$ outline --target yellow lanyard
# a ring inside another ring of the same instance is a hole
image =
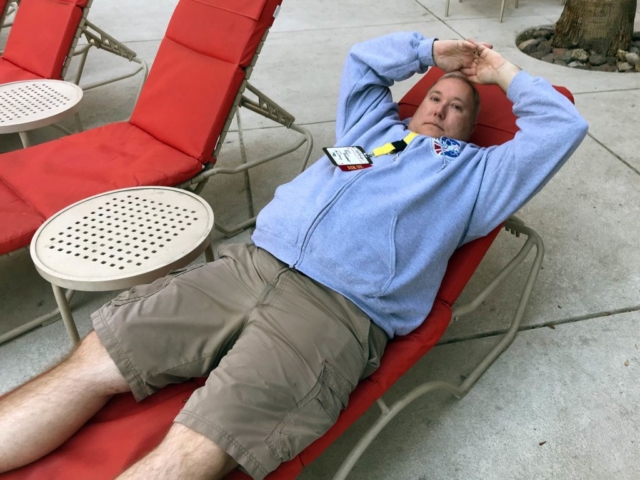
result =
[[[404,139],[399,141],[387,143],[384,145],[373,150],[372,155],[374,157],[390,154],[396,153],[404,150],[408,145],[418,134],[414,132],[410,132]]]

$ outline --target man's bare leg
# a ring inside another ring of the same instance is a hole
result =
[[[93,331],[85,339],[79,347],[67,360],[40,376],[19,388],[0,401],[0,472],[11,470],[27,464],[47,454],[63,443],[103,406],[112,395],[130,390],[128,385]]]
[[[209,439],[185,426],[174,423],[164,440],[158,447],[120,476],[117,480],[132,480],[136,479],[155,480],[185,478],[196,480],[201,479],[220,479],[236,467],[237,463],[225,452]]]

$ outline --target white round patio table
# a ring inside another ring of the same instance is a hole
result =
[[[24,147],[30,146],[28,131],[54,124],[76,113],[79,108],[83,95],[82,88],[72,83],[60,80],[40,79],[42,80],[28,80],[8,83],[0,85],[0,134],[19,133]],[[76,118],[79,128],[81,123]]]
[[[67,331],[74,344],[79,344],[79,338],[63,288],[85,291],[119,290],[150,282],[190,263],[206,250],[206,261],[214,260],[211,245],[211,233],[214,223],[214,216],[210,206],[200,197],[188,191],[163,187],[134,187],[100,194],[78,202],[60,211],[46,221],[35,234],[30,244],[30,253],[37,270],[43,278],[50,282]]]

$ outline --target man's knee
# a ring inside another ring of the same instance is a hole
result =
[[[91,331],[78,347],[65,362],[66,366],[89,382],[95,383],[105,390],[105,393],[110,394],[122,393],[130,390],[129,386],[106,349],[101,342],[95,331]]]

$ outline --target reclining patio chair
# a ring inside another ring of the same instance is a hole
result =
[[[79,56],[79,63],[74,77],[70,80],[79,85],[89,50],[94,47],[115,54],[139,65],[129,73],[81,87],[85,91],[131,77],[143,71],[142,84],[146,78],[148,68],[145,61],[138,58],[135,52],[122,44],[90,22],[87,17],[93,0],[21,0],[0,61],[0,84],[24,80],[45,79],[65,79],[73,57]],[[78,42],[83,35],[88,44],[78,47]],[[56,126],[69,134],[66,129]]]
[[[517,236],[523,234],[528,238],[519,252],[475,299],[465,306],[452,306],[500,231],[500,226],[488,235],[462,246],[452,256],[432,309],[423,324],[410,334],[390,341],[377,371],[359,384],[350,397],[348,405],[332,428],[298,455],[267,476],[268,480],[288,480],[294,478],[344,432],[376,401],[381,410],[381,416],[355,447],[333,479],[345,479],[358,458],[381,430],[404,408],[416,399],[434,390],[443,389],[461,399],[498,356],[510,345],[516,334],[543,259],[543,245],[539,236],[515,217],[505,222],[505,228]],[[117,395],[69,441],[41,460],[6,475],[2,480],[61,479],[70,480],[88,478],[99,480],[113,478],[156,446],[171,426],[172,421],[193,391],[204,384],[204,379],[194,379],[181,384],[170,386],[137,404],[131,394]],[[382,400],[382,395],[427,352],[437,344],[451,320],[473,311],[527,256],[535,245],[536,253],[509,330],[486,357],[459,386],[444,382],[429,382],[416,387],[389,408]],[[482,101],[478,125],[470,141],[485,146],[504,143],[513,137],[517,130],[510,102],[497,86],[478,86]],[[421,102],[429,88],[444,72],[433,67],[400,102],[400,117],[410,117]],[[248,475],[236,470],[227,477],[232,480],[248,479]],[[566,89],[555,87],[569,98],[574,99]]]
[[[139,186],[180,186],[199,193],[210,175],[246,173],[248,169],[292,152],[306,144],[299,170],[305,169],[312,147],[312,137],[306,130],[294,124],[295,118],[247,82],[282,0],[247,0],[231,3],[224,0],[180,0],[161,43],[151,71],[129,121],[111,124],[28,148],[0,155],[0,256],[27,246],[38,227],[49,217],[73,203],[97,194],[120,188]],[[269,153],[267,157],[240,164],[234,168],[214,165],[236,111],[240,105],[301,134],[300,139],[284,151]],[[0,344],[44,322],[39,318],[0,337]],[[230,234],[253,224],[254,217],[230,228],[216,224],[220,231]],[[245,90],[255,95],[257,100],[244,96]]]

